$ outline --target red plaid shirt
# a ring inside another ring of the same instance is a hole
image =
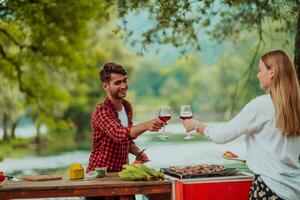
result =
[[[130,131],[132,126],[132,110],[131,106],[129,102],[125,100],[122,101],[123,104],[128,117],[128,127],[123,127],[118,117],[118,111],[112,103],[109,98],[106,98],[104,102],[100,103],[95,109],[92,115],[91,121],[93,142],[92,145],[92,151],[89,160],[89,164],[86,171],[88,172],[93,170],[97,167],[106,167],[109,172],[121,171],[123,165],[128,163],[129,146],[133,143],[133,139],[130,135]]]

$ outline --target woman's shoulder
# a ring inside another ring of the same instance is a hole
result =
[[[272,100],[270,94],[266,94],[264,95],[258,96],[250,101],[248,104],[248,106],[256,109],[257,110],[263,110],[272,108],[273,106]]]
[[[252,100],[254,103],[267,103],[271,101],[272,101],[270,94],[264,94],[266,95],[262,95],[258,96]]]

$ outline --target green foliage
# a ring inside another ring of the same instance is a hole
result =
[[[117,18],[111,18],[110,22],[102,23],[103,27],[94,22],[90,23],[90,29],[96,31],[91,33],[88,42],[89,48],[85,51],[89,56],[86,62],[86,66],[77,75],[71,93],[72,99],[69,103],[69,105],[64,114],[64,118],[71,120],[73,123],[73,127],[77,134],[78,135],[83,135],[90,132],[89,130],[90,126],[90,119],[92,112],[95,107],[105,96],[99,77],[99,70],[105,62],[113,60],[113,62],[120,63],[126,68],[129,78],[133,69],[137,64],[137,56],[131,52],[118,35],[113,34],[112,30],[115,26],[117,22]]]
[[[65,152],[72,151],[76,150],[76,144],[74,140],[74,133],[69,131],[63,131],[65,132],[60,132],[53,134],[49,135],[45,135],[42,139],[41,142],[36,144],[35,153],[36,155],[41,156],[45,156],[58,154],[62,152]]]
[[[158,69],[147,68],[143,66],[144,67],[140,67],[135,73],[135,76],[133,80],[130,84],[131,89],[134,90],[139,98],[145,96],[157,96],[155,97],[161,96],[160,89],[164,82],[166,77],[160,73]]]
[[[135,31],[128,28],[127,14],[131,13],[133,8],[137,12],[142,15],[146,14],[153,23],[143,30],[142,38],[137,38],[143,42],[144,48],[151,47],[153,43],[162,44],[170,43],[177,47],[183,47],[184,51],[188,51],[191,46],[200,51],[202,44],[201,38],[206,35],[212,36],[211,38],[221,42],[229,38],[235,40],[239,38],[241,30],[245,30],[248,32],[256,32],[261,39],[268,37],[264,32],[268,30],[286,33],[297,30],[296,26],[300,5],[298,1],[283,0],[275,1],[237,1],[233,0],[221,1],[203,1],[179,0],[147,1],[149,2],[124,0],[118,1],[117,5],[120,17],[124,18],[124,26],[130,33]],[[280,27],[262,27],[263,24],[271,21],[280,23]]]
[[[36,143],[32,138],[20,138],[12,139],[4,141],[0,141],[0,160],[6,158],[17,158],[31,155],[40,156],[45,156],[58,154],[62,152],[65,152],[77,150],[91,150],[91,138],[87,137],[83,142],[79,142],[75,140],[75,133],[71,131],[62,131],[64,132],[59,132],[42,136],[40,143]]]
[[[4,156],[2,152],[0,152],[0,163],[3,159],[4,161]]]
[[[129,74],[135,64],[135,55],[129,55],[129,51],[120,39],[112,32],[117,20],[114,16],[114,11],[105,6],[103,1],[58,1],[47,0],[39,1],[9,1],[0,2],[1,13],[0,34],[0,75],[6,78],[14,88],[19,88],[26,101],[18,111],[26,109],[27,113],[34,121],[37,127],[46,123],[49,131],[74,128],[77,133],[82,133],[88,127],[91,113],[100,96],[105,94],[99,92],[101,86],[98,77],[99,65],[114,58],[114,62],[118,62],[126,66]],[[7,108],[10,117],[17,114],[16,109]],[[13,103],[12,98],[6,99],[4,103]],[[108,11],[111,16],[111,21],[106,21]],[[5,97],[1,95],[0,99]]]
[[[17,139],[13,139],[4,141],[0,141],[0,150],[2,158],[3,159],[9,157],[22,157],[26,155],[30,155],[32,150],[32,146],[30,145],[32,141],[32,139],[29,139],[19,138]]]
[[[1,92],[0,101],[0,115],[6,114],[11,115],[10,117],[14,119],[18,118],[24,115],[24,106],[21,106],[25,103],[25,99],[24,96],[15,85],[11,83],[8,79],[0,75],[1,82],[0,89],[0,94]]]
[[[45,174],[58,176],[69,177],[69,167],[59,167],[61,168],[57,168],[53,169],[54,168],[48,169],[35,169],[35,172],[38,174]],[[19,175],[17,174],[13,175],[15,176]],[[21,175],[23,174],[18,174]]]
[[[4,84],[0,85],[0,115],[8,114],[11,122],[25,115],[31,117],[38,128],[42,124],[47,124],[50,135],[45,144],[50,145],[60,138],[54,133],[58,133],[66,140],[67,148],[60,144],[54,146],[58,151],[78,148],[87,149],[90,138],[85,136],[89,131],[91,114],[95,106],[104,96],[98,74],[100,66],[107,61],[113,61],[125,65],[129,76],[129,91],[127,97],[133,104],[135,120],[147,119],[157,116],[158,106],[168,104],[173,108],[173,112],[177,115],[181,104],[191,104],[195,114],[206,120],[221,120],[228,119],[252,98],[262,93],[258,86],[255,69],[259,59],[259,55],[266,50],[285,47],[288,52],[292,52],[292,39],[295,35],[294,29],[298,8],[290,2],[281,1],[276,4],[271,1],[264,5],[260,2],[246,1],[227,1],[221,2],[211,1],[197,2],[176,0],[155,2],[131,1],[116,1],[108,2],[92,0],[65,1],[51,0],[35,1],[9,0],[0,2],[0,77]],[[119,16],[126,20],[127,14],[139,11],[149,14],[151,27],[142,36],[142,43],[146,45],[155,43],[162,44],[172,43],[176,46],[183,46],[190,49],[188,45],[198,48],[208,33],[214,41],[220,41],[226,48],[220,55],[214,52],[209,64],[195,53],[190,53],[175,59],[173,63],[159,68],[160,63],[154,58],[136,56],[119,36],[133,36],[122,29],[115,29],[119,24]],[[87,142],[78,147],[72,137],[87,138]],[[258,26],[264,31],[257,35],[252,25]],[[256,43],[261,40],[262,35],[264,40],[257,49]],[[276,8],[284,4],[284,13]],[[65,137],[64,132],[76,132]],[[52,149],[48,152],[56,152]],[[227,42],[222,41],[229,38]]]
[[[26,95],[26,107],[30,108],[30,113],[37,124],[41,123],[47,123],[54,126],[61,116],[71,100],[70,91],[74,85],[74,81],[78,73],[84,69],[87,64],[86,59],[87,42],[90,21],[95,19],[100,10],[105,10],[101,1],[75,1],[54,1],[50,0],[36,1],[1,1],[0,46],[0,61],[1,67],[0,74],[6,78]],[[11,114],[14,110],[10,110]]]
[[[153,64],[147,63],[145,71],[139,70],[135,72],[133,85],[130,82],[130,88],[139,94],[139,107],[134,110],[143,115],[147,114],[152,116],[156,116],[154,111],[157,111],[160,105],[169,105],[173,110],[175,116],[178,115],[180,105],[191,104],[195,115],[202,120],[209,121],[223,121],[231,118],[248,102],[255,97],[265,92],[259,88],[259,84],[256,76],[258,63],[261,55],[270,49],[283,48],[290,53],[293,51],[291,45],[284,42],[287,36],[283,33],[278,33],[266,32],[266,34],[272,34],[272,37],[266,39],[264,43],[256,47],[256,43],[259,39],[254,33],[249,34],[245,31],[241,31],[240,39],[232,42],[227,42],[225,50],[220,51],[223,52],[209,61],[213,64],[208,63],[204,64],[197,54],[187,54],[177,59],[172,63],[162,68],[157,68],[153,60]],[[153,91],[154,85],[158,85],[156,93],[160,95],[155,98],[152,92],[145,96],[140,95],[149,91]],[[266,24],[264,25],[276,27],[278,23]],[[152,76],[147,76],[142,73],[152,72]],[[214,49],[209,52],[214,56]],[[163,77],[163,81],[159,84],[159,80]],[[290,35],[289,37],[290,41],[294,35]]]
[[[0,74],[0,78],[2,83],[0,86],[0,116],[7,119],[8,120],[3,120],[3,133],[7,133],[2,138],[6,139],[10,137],[15,137],[13,128],[14,129],[19,121],[25,114],[26,110],[25,109],[25,95],[21,93],[17,87],[8,79],[4,77]],[[9,132],[9,128],[11,128],[11,132]]]
[[[270,38],[277,39],[273,37],[273,33],[284,33],[288,35],[294,34],[294,49],[295,57],[294,61],[297,71],[299,80],[300,78],[300,2],[291,0],[265,1],[254,1],[250,0],[242,1],[231,0],[221,1],[166,0],[158,1],[134,1],[125,0],[121,1],[117,1],[116,6],[119,12],[119,16],[123,19],[123,26],[128,32],[127,36],[132,38],[134,46],[139,47],[137,44],[141,44],[140,52],[145,54],[145,50],[155,48],[160,48],[160,45],[171,44],[176,47],[179,47],[182,53],[190,52],[192,50],[198,51],[202,49],[206,41],[202,39],[208,36],[219,43],[226,41],[238,41],[242,35],[241,32],[245,32],[249,34],[255,33],[259,39],[255,43],[263,43]],[[141,30],[132,29],[128,24],[133,8],[136,12],[136,17],[148,17],[149,24]],[[281,39],[286,43],[290,43],[289,37]],[[277,23],[277,26],[264,26],[269,23]]]
[[[225,164],[223,165],[227,168],[234,168],[244,173],[250,174],[254,174],[253,173],[248,167],[249,166],[245,165],[247,164],[239,161],[237,161],[234,163]]]

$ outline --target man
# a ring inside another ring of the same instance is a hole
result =
[[[100,72],[100,79],[102,83],[102,86],[106,93],[106,99],[96,107],[92,115],[91,123],[92,127],[93,146],[91,154],[89,159],[89,163],[86,171],[88,172],[93,170],[97,167],[107,167],[108,172],[117,172],[122,170],[122,166],[128,163],[128,154],[131,153],[136,156],[141,152],[133,140],[146,131],[157,131],[163,127],[165,123],[159,119],[155,119],[138,124],[133,127],[132,120],[132,109],[130,103],[124,99],[128,88],[126,73],[125,69],[120,65],[113,63],[106,63]],[[148,156],[143,152],[139,157],[140,160],[144,161],[148,160]]]

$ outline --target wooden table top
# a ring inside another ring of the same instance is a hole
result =
[[[171,180],[153,181],[125,181],[120,179],[117,175],[117,173],[108,173],[107,177],[92,179],[94,180],[82,180],[84,179],[76,180],[70,180],[65,177],[61,180],[43,181],[26,181],[22,180],[18,181],[5,181],[0,184],[0,192],[3,192],[12,190],[16,191],[17,190],[37,190],[58,189],[65,189],[90,188],[88,189],[95,188],[108,188],[112,187],[116,188],[121,187],[133,187],[152,186],[167,185],[171,185]]]

